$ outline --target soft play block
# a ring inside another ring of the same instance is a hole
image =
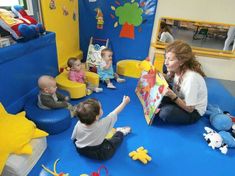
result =
[[[71,118],[69,110],[64,108],[58,109],[54,109],[46,110],[42,109],[37,106],[37,96],[35,95],[31,95],[33,96],[29,98],[24,107],[24,109],[26,112],[26,117],[30,120],[31,120],[36,124],[38,128],[43,130],[49,133],[50,134],[56,134],[62,132],[70,127],[71,122]]]
[[[70,81],[68,78],[68,71],[65,70],[56,77],[56,81],[59,88],[65,90],[69,92],[70,96],[70,98],[74,99],[78,98],[82,98],[82,97],[86,96],[86,85],[82,83],[78,83],[73,81]],[[86,77],[89,83],[93,84],[93,85],[98,87],[99,85],[99,78],[98,74],[91,72],[86,72],[85,71]]]
[[[122,60],[117,63],[117,73],[121,75],[135,78],[139,78],[141,74],[141,69],[137,66],[139,65],[141,61],[137,60]]]
[[[86,73],[85,71],[86,77],[89,83],[90,83],[96,87],[99,87],[99,75],[93,72],[86,71]]]

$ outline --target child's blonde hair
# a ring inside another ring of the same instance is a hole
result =
[[[113,53],[113,51],[112,50],[108,48],[104,48],[101,52],[101,57],[104,57],[105,53],[109,52]]]
[[[47,75],[43,75],[39,77],[38,82],[38,86],[42,91],[45,87],[46,89],[52,81],[55,82],[55,79],[51,76]]]

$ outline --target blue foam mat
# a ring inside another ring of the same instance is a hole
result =
[[[110,90],[103,86],[104,92],[98,94],[94,93],[88,97],[98,98],[102,103],[104,114],[107,114],[120,103],[124,94],[131,96],[131,102],[120,114],[116,126],[123,126],[130,125],[132,128],[132,133],[126,137],[114,156],[109,161],[95,161],[84,157],[77,154],[74,145],[70,139],[71,134],[77,119],[72,119],[72,124],[69,129],[62,133],[48,137],[48,147],[39,161],[28,176],[34,176],[38,175],[42,176],[51,175],[42,170],[41,163],[53,170],[53,164],[56,159],[60,157],[60,161],[57,165],[57,173],[63,172],[68,173],[72,176],[77,176],[83,173],[89,174],[97,169],[103,164],[108,168],[110,176],[127,176],[140,175],[145,176],[149,175],[174,176],[189,176],[207,175],[220,176],[224,175],[229,176],[235,176],[235,170],[233,168],[235,161],[235,149],[230,149],[227,155],[221,154],[219,150],[213,150],[207,146],[207,144],[203,138],[204,126],[210,125],[207,119],[204,117],[196,124],[184,126],[170,125],[164,124],[156,118],[152,126],[148,126],[143,115],[143,109],[134,91],[137,81],[136,79],[128,78],[126,83],[120,84],[116,84],[118,90]],[[220,83],[219,81],[212,79],[207,79],[207,84],[209,91],[209,103],[220,105],[221,109],[229,111],[234,114],[235,100]],[[145,165],[138,161],[134,161],[128,157],[129,152],[136,150],[139,146],[143,146],[149,151],[152,161]],[[86,97],[77,101],[71,102],[75,104],[87,98]]]

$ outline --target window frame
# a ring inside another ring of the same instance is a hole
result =
[[[32,0],[17,0],[19,1],[19,5],[22,5],[26,11],[28,15],[32,16],[33,15],[34,15],[33,11],[33,7]],[[4,9],[10,10],[11,8],[11,6],[0,6],[0,8],[6,8]]]

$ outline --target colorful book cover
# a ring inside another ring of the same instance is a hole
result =
[[[152,70],[148,71],[143,71],[139,80],[135,91],[143,107],[144,113],[145,118],[147,122],[147,124],[151,125],[154,119],[155,115],[159,110],[159,106],[161,102],[161,101],[165,94],[168,87],[168,84],[164,77],[160,72]]]

